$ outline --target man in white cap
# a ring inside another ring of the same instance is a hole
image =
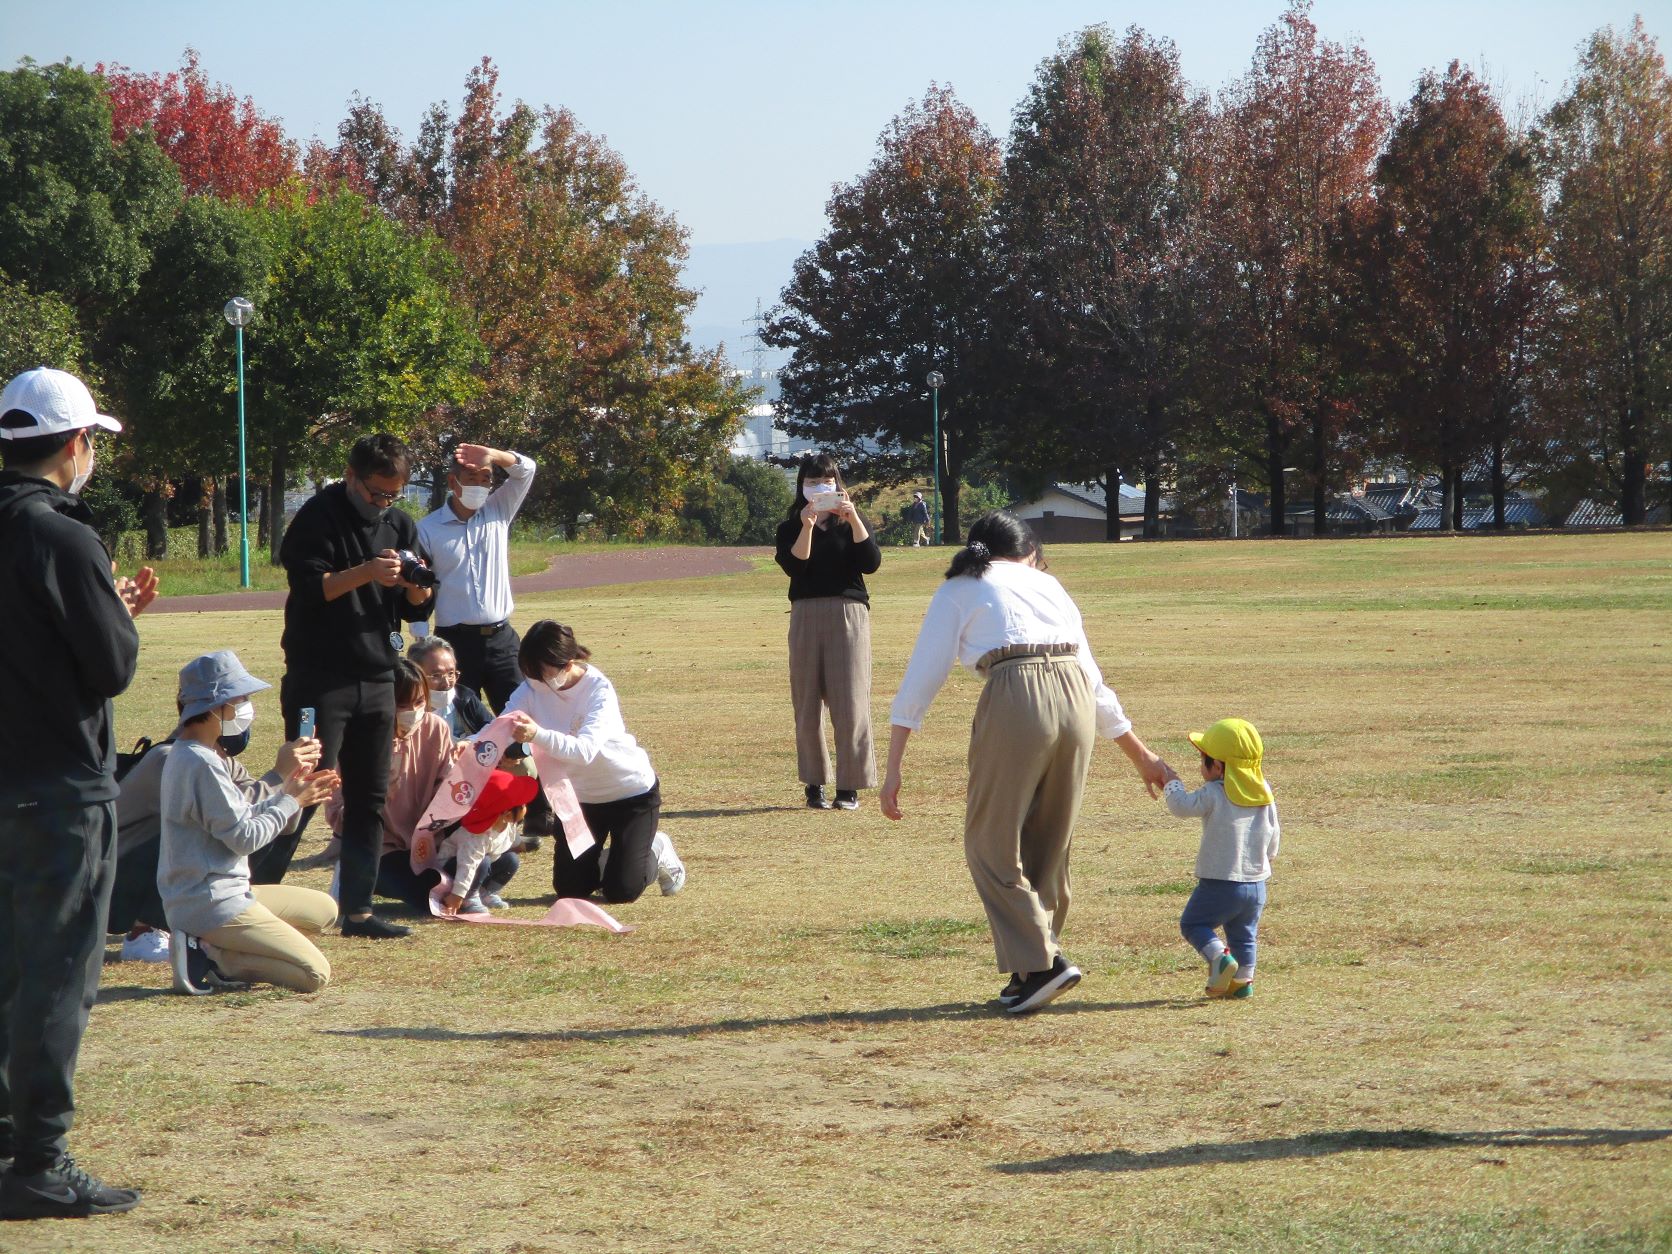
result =
[[[0,615],[0,707],[30,714],[0,723],[0,935],[0,1164],[0,1219],[77,1216],[128,1211],[139,1203],[138,1191],[107,1186],[78,1166],[66,1151],[77,1052],[99,984],[116,850],[113,701],[133,680],[140,641],[132,620],[156,595],[156,578],[148,567],[133,580],[118,579],[79,493],[95,467],[97,431],[120,432],[121,423],[98,412],[86,385],[68,373],[43,367],[15,376],[0,393],[0,584],[6,608]]]

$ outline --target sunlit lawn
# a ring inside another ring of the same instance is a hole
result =
[[[1672,535],[1057,547],[1050,564],[1086,611],[1093,646],[1145,739],[1188,769],[1187,730],[1235,713],[1260,725],[1285,824],[1254,1002],[1204,1003],[1201,967],[1176,934],[1198,833],[1149,801],[1117,753],[1100,750],[1074,852],[1075,900],[1064,941],[1088,978],[1048,1011],[1018,1022],[994,1013],[999,975],[961,858],[962,758],[978,682],[955,675],[910,748],[906,821],[799,809],[785,667],[786,604],[779,572],[524,598],[517,620],[556,613],[592,648],[661,772],[667,827],[691,868],[686,893],[618,908],[632,935],[422,924],[415,939],[380,946],[325,938],[335,982],[316,997],[264,991],[194,1001],[167,995],[164,969],[111,964],[83,1053],[75,1150],[95,1170],[147,1193],[132,1216],[0,1232],[5,1249],[384,1251],[703,1250],[1634,1250],[1672,1247],[1672,910]],[[276,613],[145,619],[142,676],[118,706],[123,739],[168,729],[175,669],[198,650],[234,645],[257,675],[279,678]],[[878,731],[944,554],[892,549],[873,585]],[[538,854],[508,893],[530,917],[543,905],[550,855]],[[279,719],[273,693],[260,696],[251,763],[271,758]]]

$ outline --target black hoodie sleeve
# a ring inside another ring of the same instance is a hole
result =
[[[79,522],[53,515],[42,521],[52,531],[51,543],[42,546],[41,557],[46,568],[44,586],[55,593],[62,616],[62,630],[86,691],[109,700],[125,691],[135,675],[140,639],[132,617],[115,589],[108,554],[93,531]]]

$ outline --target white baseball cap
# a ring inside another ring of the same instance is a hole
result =
[[[114,418],[99,413],[89,390],[79,378],[67,372],[42,366],[16,375],[0,393],[0,420],[17,410],[34,419],[34,424],[19,426],[0,424],[0,439],[22,440],[41,436],[74,432],[95,425],[113,432],[121,432],[122,424]]]

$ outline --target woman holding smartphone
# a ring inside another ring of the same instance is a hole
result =
[[[790,622],[789,637],[791,698],[794,712],[799,775],[809,808],[830,809],[824,787],[832,781],[830,758],[824,736],[824,714],[827,707],[835,739],[834,806],[839,809],[858,809],[858,790],[877,787],[870,717],[871,659],[868,592],[863,578],[880,568],[881,551],[846,492],[837,462],[826,453],[810,453],[801,460],[791,512],[777,530],[776,561],[789,577]]]

